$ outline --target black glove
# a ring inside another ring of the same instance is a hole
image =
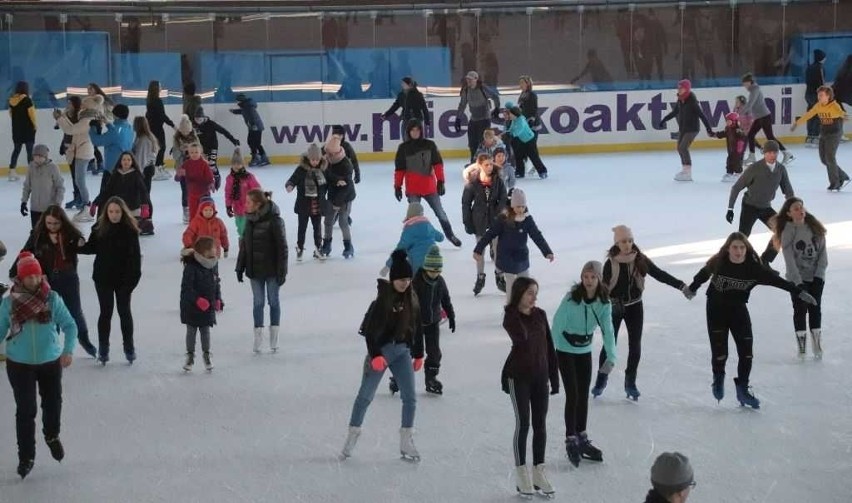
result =
[[[214,180],[214,186],[217,192],[220,188],[221,184],[221,176],[219,171],[217,167],[213,172]]]
[[[245,274],[241,271],[237,271],[236,273],[238,282],[241,283],[244,281],[244,277],[243,274]]]
[[[232,206],[227,206],[226,208],[226,212],[229,218],[230,217],[234,217],[234,213],[233,208]]]
[[[445,193],[445,185],[443,181],[438,181],[437,184],[437,189],[439,196],[443,196]]]
[[[658,125],[658,128],[661,129],[665,128],[666,122],[668,121],[664,120],[661,120]]]
[[[356,173],[354,176],[354,180],[353,180],[355,184],[359,184],[361,180],[360,175],[360,173]]]
[[[813,305],[817,305],[817,300],[808,292],[803,290],[798,293],[797,297],[802,301],[808,304]]]
[[[455,333],[456,329],[455,317],[449,317],[448,320],[448,326],[451,332],[451,333]]]
[[[728,209],[727,213],[726,214],[726,219],[728,223],[733,223],[734,217],[734,213],[733,209]]]
[[[21,215],[25,217],[28,216],[29,212],[27,207],[27,203],[26,202],[22,202],[20,207],[20,211]]]
[[[454,129],[456,133],[459,133],[461,130],[461,122],[459,117],[457,116],[454,123]]]
[[[396,187],[395,190],[395,198],[398,200],[396,201],[401,201],[403,196],[402,189],[401,187]]]

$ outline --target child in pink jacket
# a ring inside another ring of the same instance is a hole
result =
[[[231,162],[231,170],[226,179],[225,190],[225,199],[227,215],[234,218],[239,236],[242,237],[244,231],[246,219],[246,215],[245,204],[248,192],[253,189],[261,187],[255,176],[247,171],[239,147],[234,152]]]

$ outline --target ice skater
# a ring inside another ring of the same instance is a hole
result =
[[[465,170],[467,178],[462,197],[462,216],[466,233],[475,236],[478,243],[482,239],[495,220],[506,208],[508,191],[499,173],[495,173],[491,157],[486,154],[479,154],[472,170]],[[479,295],[484,287],[486,278],[485,271],[485,260],[476,261],[477,275],[473,291],[474,295]],[[495,281],[499,291],[506,293],[506,283],[504,275],[499,269],[495,269]],[[490,243],[491,259],[495,261],[496,238]]]
[[[247,171],[240,149],[236,148],[231,158],[231,167],[230,172],[226,178],[225,193],[225,197],[226,211],[228,216],[234,218],[239,238],[243,236],[246,222],[246,204],[248,192],[254,189],[259,189],[260,185],[254,175]]]
[[[321,151],[320,147],[315,144],[311,144],[306,152],[301,158],[299,164],[285,184],[285,190],[289,193],[296,189],[297,193],[293,211],[298,215],[297,246],[297,261],[301,261],[303,257],[306,233],[309,220],[312,226],[314,247],[313,259],[324,260],[328,257],[322,253],[322,216],[328,212],[328,202],[327,198],[328,186],[325,174],[328,164]]]
[[[211,237],[214,241],[215,247],[215,257],[218,259],[223,256],[227,259],[229,251],[230,245],[227,229],[224,223],[218,216],[214,200],[208,196],[204,196],[199,202],[197,214],[193,217],[183,234],[182,241],[184,248],[190,254],[195,247],[195,243],[202,237]]]
[[[425,257],[423,264],[419,271],[415,269],[413,287],[420,304],[425,346],[425,389],[427,393],[439,395],[443,394],[443,383],[437,379],[442,361],[442,353],[440,345],[440,325],[442,321],[442,313],[445,313],[450,332],[455,333],[456,329],[455,312],[446,283],[442,275],[443,261],[440,250],[436,245],[432,245]]]
[[[768,285],[790,292],[793,296],[810,305],[817,305],[816,299],[803,288],[781,278],[772,270],[764,265],[744,234],[739,232],[730,234],[722,247],[695,276],[689,288],[694,293],[708,280],[706,311],[708,332],[710,343],[713,378],[712,388],[713,396],[720,402],[724,397],[725,368],[728,355],[728,333],[732,336],[736,345],[738,360],[737,376],[734,380],[737,398],[741,405],[747,405],[755,409],[760,408],[760,402],[752,393],[749,386],[753,360],[753,332],[747,303],[752,289],[759,285]]]
[[[180,314],[181,322],[186,325],[186,355],[183,370],[189,373],[195,364],[196,335],[200,334],[205,369],[209,372],[213,369],[210,350],[210,330],[216,323],[216,313],[223,310],[220,282],[217,272],[217,245],[215,240],[208,236],[200,236],[192,245],[192,252],[184,256],[182,260],[184,265],[180,295]]]
[[[538,134],[533,131],[519,107],[515,106],[512,102],[507,102],[504,112],[504,119],[506,123],[506,131],[510,135],[512,148],[515,154],[515,160],[516,178],[525,178],[525,162],[528,157],[541,180],[548,178],[548,172],[540,157],[537,144]]]
[[[31,228],[35,228],[42,214],[50,205],[62,205],[64,194],[64,180],[57,166],[49,157],[49,150],[46,145],[40,144],[33,148],[33,159],[28,168],[23,185],[21,201],[20,212],[23,217],[30,216]]]
[[[257,105],[254,100],[242,93],[236,96],[237,108],[229,110],[236,115],[242,115],[248,130],[248,137],[247,142],[252,156],[248,167],[265,166],[271,164],[262,143],[262,135],[264,128],[264,124],[257,110]]]
[[[464,83],[460,91],[460,99],[454,124],[454,129],[458,134],[461,130],[461,120],[467,107],[470,111],[470,117],[468,122],[467,133],[468,145],[470,153],[470,162],[474,161],[476,152],[485,130],[491,127],[491,118],[500,109],[500,98],[496,91],[484,85],[476,71],[469,71],[466,75]]]
[[[333,230],[335,223],[339,224],[343,239],[344,248],[342,254],[344,258],[349,259],[354,257],[355,252],[352,239],[349,214],[357,194],[355,189],[353,176],[354,172],[353,165],[342,146],[340,137],[336,135],[330,135],[324,148],[327,165],[325,172],[327,183],[327,198],[328,202],[324,219],[324,233],[321,253],[324,259],[330,256],[332,250]]]
[[[690,80],[685,79],[678,82],[677,93],[677,100],[671,112],[664,116],[659,125],[659,129],[663,129],[668,120],[676,118],[678,125],[677,150],[681,160],[682,170],[675,175],[674,180],[689,182],[693,181],[692,174],[692,161],[689,149],[699,132],[699,119],[703,124],[709,136],[713,135],[711,125],[703,112],[695,95],[692,91],[692,85]]]
[[[430,249],[437,243],[444,241],[444,235],[434,227],[424,214],[424,209],[421,203],[409,203],[403,223],[403,229],[398,242],[394,250],[401,249],[405,251],[415,274],[420,270]],[[381,277],[387,276],[392,264],[392,258],[389,258],[385,266],[380,272]]]
[[[773,125],[771,112],[766,104],[764,96],[759,86],[751,73],[747,73],[741,79],[743,87],[748,91],[748,98],[746,103],[740,113],[753,115],[754,120],[747,134],[749,154],[743,163],[747,166],[755,162],[755,140],[757,133],[763,130],[767,140],[775,141],[777,146],[783,154],[781,164],[787,165],[795,160],[795,157],[787,151],[783,144],[775,137],[772,127]]]
[[[807,123],[810,130],[810,119],[818,117],[819,125],[819,134],[818,141],[820,161],[826,166],[829,182],[828,191],[841,191],[850,181],[850,177],[838,164],[836,156],[838,148],[843,136],[843,122],[846,114],[841,105],[835,100],[833,88],[827,86],[819,87],[817,103],[811,108],[793,124],[790,131],[795,131],[797,126]]]
[[[785,201],[778,214],[772,219],[773,243],[777,249],[783,253],[786,265],[786,279],[811,294],[816,299],[816,304],[808,304],[796,296],[792,296],[793,308],[793,322],[798,348],[799,358],[804,358],[806,354],[808,327],[809,324],[812,343],[812,352],[816,359],[822,359],[821,332],[822,313],[821,308],[823,291],[825,284],[825,276],[828,263],[826,244],[826,228],[819,220],[806,210],[801,199],[793,197]]]
[[[381,115],[382,120],[385,120],[401,108],[400,116],[403,141],[407,140],[406,133],[406,125],[410,119],[419,119],[428,131],[431,120],[427,104],[423,94],[418,90],[417,83],[411,76],[406,76],[401,79],[401,89],[395,101],[390,108]]]
[[[739,120],[739,116],[736,112],[732,112],[725,115],[726,125],[725,130],[714,133],[714,136],[719,139],[726,139],[726,145],[727,154],[726,163],[726,172],[721,181],[724,182],[735,182],[743,172],[743,156],[747,140],[744,132],[740,127]]]
[[[236,147],[240,147],[240,142],[232,134],[219,124],[208,117],[202,107],[198,107],[195,112],[194,121],[194,127],[197,136],[205,153],[208,164],[214,175],[214,185],[216,190],[220,189],[221,181],[221,176],[218,167],[218,133],[224,136]]]

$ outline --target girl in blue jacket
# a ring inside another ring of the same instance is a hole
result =
[[[405,250],[415,275],[421,268],[427,254],[431,247],[444,240],[444,235],[435,229],[424,214],[424,209],[421,203],[414,202],[409,204],[403,226],[403,230],[395,250]],[[392,257],[387,260],[385,267],[380,272],[381,277],[387,276],[392,263]]]
[[[506,124],[506,130],[511,137],[511,146],[515,154],[515,172],[516,178],[523,178],[525,174],[525,162],[528,157],[542,180],[548,177],[547,169],[540,157],[537,145],[538,135],[531,128],[521,109],[511,102],[507,102],[504,117]]]
[[[602,452],[591,444],[586,431],[588,414],[588,403],[592,372],[592,340],[595,329],[599,327],[603,335],[603,341],[608,357],[600,372],[610,373],[615,364],[616,347],[612,321],[612,309],[607,288],[602,282],[602,265],[596,261],[589,261],[582,267],[581,282],[575,285],[562,301],[555,315],[552,326],[553,339],[560,371],[566,395],[565,415],[566,433],[566,450],[570,461],[576,468],[582,459],[602,462]]]
[[[19,462],[17,471],[23,480],[34,467],[35,449],[35,420],[37,412],[36,389],[42,397],[42,416],[45,439],[53,458],[60,462],[64,457],[64,450],[59,438],[61,418],[62,388],[62,368],[70,367],[77,336],[77,326],[60,296],[50,289],[37,259],[30,252],[23,252],[18,256],[17,272],[10,294],[0,305],[0,343],[6,340],[7,372],[16,403],[16,426]],[[64,333],[64,340],[60,339],[57,327]]]

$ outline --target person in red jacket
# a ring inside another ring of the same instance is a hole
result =
[[[198,212],[192,219],[189,225],[182,235],[184,249],[192,250],[198,238],[205,236],[213,238],[215,242],[216,254],[217,259],[222,257],[222,253],[227,258],[230,246],[226,227],[224,223],[217,215],[215,204],[212,198],[208,196],[204,196],[199,200]]]
[[[419,202],[424,198],[436,215],[448,240],[457,247],[461,247],[461,241],[455,236],[445,211],[442,206],[440,198],[445,192],[445,181],[442,157],[435,143],[423,137],[421,125],[419,119],[410,119],[406,125],[406,136],[407,140],[400,144],[397,151],[395,161],[394,186],[396,199],[401,202],[403,195],[403,183],[405,187],[405,194],[409,203]]]
[[[204,196],[209,196],[214,183],[214,176],[207,162],[202,155],[202,150],[199,144],[195,143],[189,146],[189,158],[184,161],[176,177],[183,176],[186,182],[188,195],[188,205],[189,215],[193,216],[197,214],[200,199]]]

